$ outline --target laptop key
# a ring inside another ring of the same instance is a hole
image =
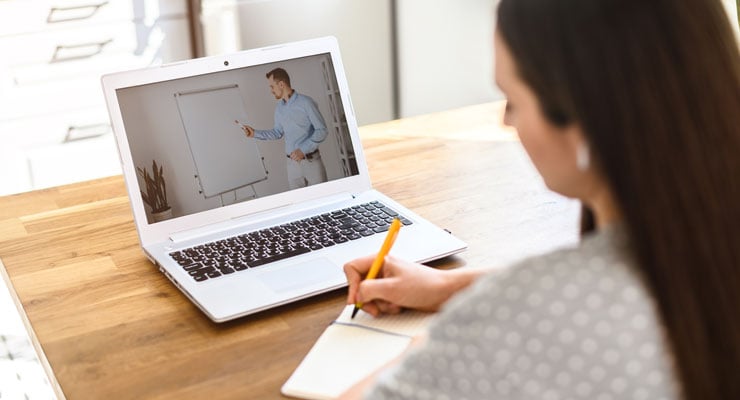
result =
[[[290,251],[284,253],[266,257],[258,259],[252,262],[248,263],[250,267],[255,267],[271,263],[277,261],[285,259],[302,254],[310,252],[310,248],[302,247],[298,247]]]
[[[379,233],[387,231],[389,229],[389,225],[381,225],[373,229],[374,232]]]
[[[240,261],[236,263],[235,263],[234,267],[233,265],[234,270],[239,271],[245,270],[248,268],[248,264],[245,262]]]
[[[199,270],[203,267],[202,266],[201,264],[194,263],[196,264],[191,264],[183,266],[181,267],[186,271],[194,271]]]
[[[234,273],[235,271],[235,269],[231,267],[223,267],[218,270],[224,275]]]

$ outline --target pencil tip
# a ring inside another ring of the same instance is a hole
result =
[[[351,315],[351,319],[355,319],[354,318],[356,315],[359,309],[357,306],[355,306]]]

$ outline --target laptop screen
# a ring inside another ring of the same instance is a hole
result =
[[[150,224],[323,183],[359,174],[330,53],[326,53],[154,83],[117,89],[116,94],[139,187],[146,211],[147,220]]]

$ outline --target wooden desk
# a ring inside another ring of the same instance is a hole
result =
[[[122,177],[114,177],[0,198],[0,258],[29,322],[38,349],[61,398],[78,399],[261,399],[280,398],[279,388],[344,304],[345,289],[223,324],[210,323],[146,258],[140,250]],[[437,267],[494,267],[534,252],[539,252],[576,241],[578,204],[547,192],[512,131],[500,126],[503,103],[491,103],[360,128],[374,186],[468,242],[470,248],[464,253],[436,263]]]

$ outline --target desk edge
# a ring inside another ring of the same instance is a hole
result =
[[[61,389],[61,387],[55,376],[41,345],[29,321],[10,279],[1,258],[0,261],[0,273],[5,284],[27,332],[41,365],[58,400],[67,400]]]

